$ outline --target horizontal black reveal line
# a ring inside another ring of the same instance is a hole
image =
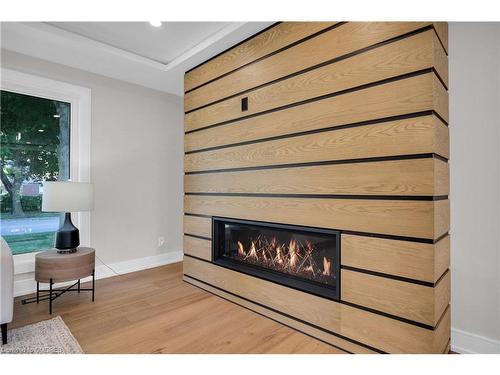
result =
[[[229,47],[219,53],[204,61],[191,68],[184,73],[185,74],[186,74],[205,64],[232,49],[237,47],[251,39],[259,35],[280,24],[284,22],[282,21],[277,21],[256,33]]]
[[[444,277],[448,274],[449,270],[449,269],[450,268],[446,269],[445,273],[444,271],[443,273],[438,279],[435,284],[436,285],[438,285]]]
[[[375,233],[364,232],[347,230],[341,230],[341,234],[348,234],[352,235],[368,237],[385,239],[405,241],[411,242],[424,243],[433,244],[434,240],[432,239],[413,237],[394,235]]]
[[[247,298],[228,291],[207,282],[198,279],[188,274],[184,275],[194,280],[218,290],[222,291],[236,297],[276,313],[284,316],[288,318],[322,331],[350,342],[374,351],[378,353],[384,354],[386,353],[381,350],[368,345],[357,341],[321,327],[308,322],[283,312],[267,306],[255,301],[253,301]]]
[[[302,136],[345,129],[378,124],[393,121],[428,116],[434,114],[433,110],[429,110],[385,117],[371,120],[367,120],[335,126],[335,125],[322,128],[309,130],[286,134],[268,137],[252,140],[204,148],[185,152],[185,155],[228,148],[241,146],[258,143]]]
[[[444,161],[442,162],[448,163],[448,159],[438,154],[434,154],[434,157],[439,160]]]
[[[435,287],[437,283],[428,282],[420,280],[405,277],[378,272],[345,265],[341,265],[341,269],[362,273],[368,274],[374,276],[386,278],[404,282],[420,285],[427,287]]]
[[[417,201],[435,201],[449,198],[446,196],[406,196],[374,195],[352,195],[330,194],[289,194],[257,193],[225,193],[203,192],[185,192],[185,195],[200,196],[219,196],[242,197],[260,197],[283,198],[308,198],[331,199],[354,199],[377,200],[394,200]]]
[[[190,171],[184,173],[187,175],[229,172],[250,171],[259,170],[276,169],[293,168],[313,166],[344,164],[387,161],[431,158],[436,156],[432,153],[423,153],[425,154],[402,155],[382,157],[361,158],[355,159],[348,159],[312,162],[296,163],[276,165],[257,166],[234,168],[218,169],[199,171]]]
[[[224,297],[213,292],[203,288],[198,285],[194,284],[188,280],[183,280],[191,285],[226,301],[236,305],[252,312],[286,327],[299,332],[315,340],[319,341],[344,352],[350,354],[355,354],[339,346],[337,346],[326,341],[316,337],[306,332],[270,317],[262,313],[252,309],[237,302]],[[210,285],[186,274],[184,276],[193,281],[199,282],[208,285]],[[218,289],[224,292],[230,294],[230,293],[224,290]],[[242,297],[236,296],[235,297],[243,299]]]
[[[430,330],[434,330],[434,327],[423,323],[404,318],[391,314],[378,310],[345,301],[341,297],[340,301],[333,301],[366,311],[392,319],[416,326],[426,329]],[[240,270],[236,270],[232,268],[226,266],[222,264],[219,264],[196,257],[196,259],[224,268],[247,275],[253,277],[260,278]],[[267,280],[272,283],[280,285],[305,293],[309,294],[314,295],[320,298],[326,298],[308,291],[305,291],[283,283],[278,283],[273,281]],[[185,254],[186,256],[191,257],[191,255]]]
[[[262,278],[247,270],[241,269],[236,270],[236,269],[232,267],[227,263],[221,263],[217,262],[217,263],[188,254],[183,254],[189,257],[198,259],[198,260],[212,264],[222,268],[237,272],[245,275],[271,282],[271,283],[283,286],[292,289],[318,297],[330,301],[339,302],[339,299],[330,298],[324,295],[319,294],[312,291],[298,288],[293,285],[274,279]]]
[[[448,87],[437,71],[434,67],[432,69],[436,76],[439,80],[445,89],[448,90]]]
[[[448,232],[445,233],[437,238],[437,239],[434,240],[434,243],[437,243],[438,242],[447,236],[448,236]]]
[[[451,347],[450,347],[448,352],[445,352],[447,347],[448,348],[451,344],[451,336],[448,340],[446,345],[444,349],[443,348],[443,353],[441,354],[454,354],[452,350],[451,352]]]
[[[347,234],[359,236],[377,238],[393,240],[398,240],[403,241],[421,243],[434,244],[449,234],[447,233],[439,237],[435,240],[426,238],[412,237],[395,235],[376,233],[346,230],[336,229],[340,231],[342,235],[343,234]],[[189,213],[184,213],[185,215],[192,216],[198,216],[212,219],[212,215],[205,215]],[[208,239],[207,237],[202,239]]]
[[[340,303],[348,306],[362,310],[379,315],[405,323],[425,329],[433,331],[434,327],[430,325],[423,323],[404,318],[378,310],[370,308],[360,305],[345,301],[341,300]]]
[[[188,257],[191,258],[201,261],[210,263],[212,262],[205,259],[201,258],[200,257],[185,253],[183,255]]]
[[[301,70],[253,87],[214,101],[195,108],[185,112],[187,114],[198,110],[221,102],[247,93],[261,88],[308,72],[329,65],[333,64],[352,57],[395,42],[432,29],[431,25],[424,27],[381,42],[360,49],[334,58]]]
[[[192,234],[186,233],[183,234],[186,236],[192,237],[196,238],[210,241],[212,240],[210,237],[206,237]]]
[[[210,218],[211,220],[212,216],[210,215],[199,214],[189,213],[184,213],[184,215],[188,216],[201,217],[206,218]]]
[[[211,262],[211,261],[188,254],[184,254],[184,255],[189,257],[192,258],[205,262],[211,264],[218,265],[216,264]]]
[[[417,76],[427,74],[433,72],[432,68],[426,68],[420,70],[380,80],[342,90],[292,103],[255,113],[228,120],[191,130],[184,132],[188,134],[212,128],[247,119],[287,109],[317,101],[326,99],[369,88]]]
[[[338,230],[343,234],[348,234],[352,235],[368,237],[386,239],[397,240],[422,243],[435,244],[447,236],[448,236],[448,232],[440,236],[436,240],[424,238],[402,236],[385,234],[365,232],[345,230]],[[206,218],[212,219],[213,215],[198,214],[194,213],[185,212],[184,215],[189,216],[201,217]],[[211,237],[207,237],[192,235],[184,232],[185,235],[195,237],[202,239],[211,240]]]
[[[440,114],[435,111],[433,111],[435,116],[438,117],[441,122],[448,127],[449,126],[448,121],[445,120]]]
[[[443,319],[447,312],[450,308],[450,304],[449,303],[443,312],[436,325],[436,329],[437,329],[443,320]]]
[[[328,27],[289,44],[285,46],[259,58],[249,62],[241,66],[223,74],[214,78],[195,87],[185,92],[186,94],[209,84],[224,77],[229,75],[250,65],[268,58],[284,51],[295,46],[320,35],[331,30],[341,26],[347,22],[340,22],[336,24]],[[251,36],[243,41],[232,47],[229,50],[243,43],[248,40],[253,38],[259,34],[254,34],[256,35]],[[199,65],[202,65],[214,58],[224,53],[224,51]],[[276,25],[272,25],[273,28]]]
[[[448,54],[447,50],[444,45],[444,44],[441,39],[438,32],[434,26],[434,24],[432,24],[432,27],[437,37],[437,38],[439,41],[447,57],[448,55]]]
[[[434,198],[431,200],[436,201],[444,200],[448,199],[448,195],[441,195],[439,196],[435,196],[431,197]]]

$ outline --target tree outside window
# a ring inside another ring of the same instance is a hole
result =
[[[5,91],[1,91],[0,160],[1,165],[0,172],[1,181],[0,188],[0,214],[1,234],[11,246],[14,254],[18,254],[52,248],[54,239],[54,234],[59,226],[59,214],[41,212],[41,200],[43,192],[42,181],[63,181],[69,179],[70,151],[70,104],[63,102]]]

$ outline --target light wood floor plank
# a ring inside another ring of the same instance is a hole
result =
[[[170,265],[96,281],[96,300],[93,304],[88,293],[75,293],[67,294],[54,301],[54,314],[49,316],[47,303],[21,305],[21,298],[16,298],[13,324],[9,324],[9,329],[44,320],[60,315],[63,319],[86,353],[343,353],[338,349],[296,331],[182,281],[182,263]]]

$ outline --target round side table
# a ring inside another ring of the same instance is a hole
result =
[[[79,292],[86,291],[92,292],[92,301],[94,301],[95,291],[95,249],[87,247],[79,247],[76,252],[63,254],[57,252],[57,250],[49,250],[38,253],[35,258],[35,279],[37,283],[37,296],[23,300],[23,304],[38,302],[45,300],[49,300],[49,313],[52,314],[52,302],[57,298],[66,292],[75,291]],[[81,288],[80,283],[80,279],[84,278],[92,275],[92,288]],[[54,289],[53,284],[68,281],[77,280],[76,282],[65,289]],[[40,290],[40,283],[49,283],[49,290]],[[45,294],[41,296],[41,292]]]

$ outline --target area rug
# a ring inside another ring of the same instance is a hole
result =
[[[55,317],[55,318],[14,329],[8,330],[8,343],[5,345],[0,345],[0,354],[83,354],[84,352],[60,316]]]

